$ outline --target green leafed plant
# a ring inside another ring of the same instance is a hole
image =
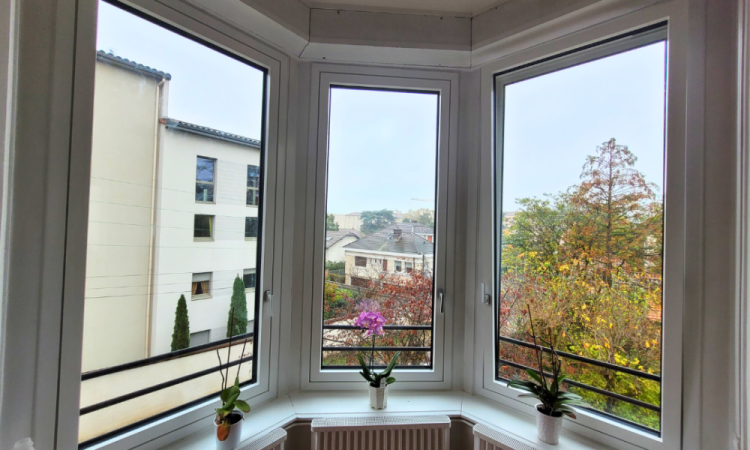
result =
[[[391,373],[396,364],[401,353],[399,350],[394,356],[389,365],[381,373],[377,373],[369,368],[360,353],[356,355],[363,370],[359,373],[363,376],[363,378],[369,382],[370,386],[377,388],[381,387],[381,381],[384,380],[386,385],[394,383],[396,379],[390,376]]]
[[[588,406],[579,395],[564,391],[561,388],[566,376],[561,374],[561,367],[562,363],[559,356],[556,352],[553,343],[538,339],[543,343],[547,344],[550,349],[550,358],[551,374],[544,372],[544,352],[538,343],[534,330],[532,316],[529,308],[529,322],[531,326],[531,332],[535,347],[535,351],[540,371],[529,369],[525,371],[531,380],[513,380],[508,383],[508,387],[519,389],[528,392],[518,397],[530,397],[538,399],[541,403],[540,412],[549,416],[559,417],[564,414],[574,419],[576,418],[573,406]]]
[[[222,406],[216,410],[217,437],[219,441],[225,441],[228,437],[231,429],[232,421],[232,412],[238,409],[245,413],[250,412],[250,407],[248,403],[238,398],[241,392],[239,384],[239,376],[242,362],[245,352],[245,347],[247,343],[247,337],[244,341],[236,376],[233,386],[228,386],[230,362],[230,355],[232,344],[232,340],[230,336],[226,366],[222,365],[221,356],[217,348],[217,355],[219,359],[220,374],[222,378],[222,382],[220,396]],[[233,325],[234,309],[230,309],[230,327]]]

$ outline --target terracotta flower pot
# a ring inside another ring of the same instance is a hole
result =
[[[369,386],[370,405],[372,409],[384,409],[387,405],[388,384],[378,388]]]
[[[223,441],[219,441],[218,437],[216,437],[216,450],[235,450],[239,445],[241,440],[242,430],[242,422],[244,415],[241,411],[236,410],[229,414],[230,426],[229,436]],[[214,436],[217,436],[218,424],[214,420]]]
[[[561,431],[563,417],[562,413],[558,413],[560,416],[551,416],[546,414],[541,411],[542,404],[538,404],[536,407],[536,418],[538,438],[542,441],[549,444],[554,445],[558,444],[560,431]]]

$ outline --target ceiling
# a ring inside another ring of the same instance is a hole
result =
[[[465,17],[472,17],[488,10],[495,6],[504,3],[509,0],[299,0],[310,8],[319,8],[364,11],[402,13],[413,14],[446,15]]]

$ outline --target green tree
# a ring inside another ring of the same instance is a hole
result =
[[[392,224],[395,223],[395,218],[392,211],[385,209],[378,211],[362,211],[361,216],[362,222],[361,231],[366,234],[371,234]]]
[[[247,315],[247,302],[244,282],[241,277],[237,276],[234,281],[227,326],[227,337],[239,335],[247,333],[247,324],[248,320]],[[232,311],[234,311],[234,318],[232,321]]]
[[[403,222],[419,223],[426,226],[434,227],[434,210],[427,208],[421,208],[414,210],[409,210],[405,215]]]
[[[174,351],[187,348],[190,346],[190,337],[188,311],[184,295],[181,295],[178,301],[175,316],[174,330],[173,331],[171,346],[171,351]]]
[[[339,231],[339,226],[337,222],[335,222],[334,215],[332,214],[327,214],[326,223],[326,231]]]
[[[517,252],[537,252],[543,262],[552,264],[556,263],[558,249],[561,244],[563,235],[566,229],[566,217],[568,208],[564,200],[557,196],[548,196],[548,199],[543,200],[535,198],[524,198],[516,201],[520,208],[517,214],[513,217],[512,222],[508,228],[504,230],[503,243],[514,246]]]

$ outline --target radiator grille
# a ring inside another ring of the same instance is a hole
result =
[[[313,433],[312,450],[450,450],[450,419],[446,416],[415,416],[413,417],[366,417],[346,418],[314,419],[311,428]]]
[[[252,441],[244,446],[238,448],[238,450],[284,450],[284,443],[287,439],[287,435],[286,431],[280,428],[278,428],[265,435]]]
[[[485,425],[481,424],[476,424],[473,429],[474,439],[474,450],[540,450],[535,446],[531,446]]]

